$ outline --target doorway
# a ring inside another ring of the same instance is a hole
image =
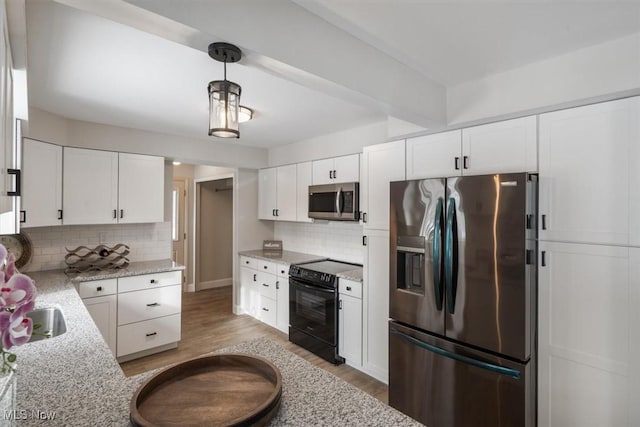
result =
[[[188,256],[187,234],[188,226],[188,201],[187,180],[181,179],[173,179],[172,196],[172,257],[173,261],[186,267],[182,274],[182,280],[183,292],[187,290],[187,279],[189,263]]]
[[[196,193],[195,274],[195,291],[233,285],[233,178],[231,176],[222,178],[203,181],[196,181]]]

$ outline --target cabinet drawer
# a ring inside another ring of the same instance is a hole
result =
[[[181,313],[181,285],[174,285],[166,287],[155,288],[118,294],[118,325],[122,325],[164,316]]]
[[[117,293],[117,279],[105,279],[103,280],[98,280],[92,281],[82,282],[78,284],[78,292],[81,298],[87,298],[110,295]]]
[[[276,283],[278,279],[276,275],[262,272],[257,272],[257,284],[258,292],[262,295],[269,298],[276,299]]]
[[[260,300],[260,304],[258,316],[258,319],[266,323],[271,326],[275,327],[277,318],[277,307],[276,300],[271,298],[266,297],[263,295],[261,295]]]
[[[362,284],[361,282],[345,279],[339,278],[339,294],[349,295],[356,298],[362,298]]]
[[[241,256],[240,259],[240,264],[242,267],[246,267],[254,269],[258,268],[257,267],[257,259],[245,256]]]
[[[179,341],[181,334],[181,314],[176,314],[170,316],[134,323],[118,327],[117,338],[117,355],[118,357]]]
[[[284,278],[288,279],[290,265],[286,264],[275,264],[276,269],[276,273],[280,278]]]
[[[166,272],[133,276],[118,278],[118,292],[120,293],[160,287],[174,285],[181,285],[181,271],[169,271],[171,272]]]
[[[256,260],[257,264],[255,268],[259,271],[268,273],[273,274],[275,275],[277,271],[276,266],[276,264],[272,262],[261,260]]]

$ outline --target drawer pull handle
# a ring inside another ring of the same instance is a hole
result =
[[[262,286],[267,287],[269,287],[269,285],[264,283],[263,282]]]
[[[267,308],[263,307],[262,310],[267,312],[270,310]]]
[[[153,284],[157,283],[157,280],[156,279],[152,279],[151,278],[150,283]]]
[[[262,267],[265,269],[267,269],[269,267],[265,265],[265,266]]]
[[[160,304],[156,302],[150,304],[146,304],[147,307],[152,307],[159,306]]]
[[[279,290],[280,289],[279,286],[279,281],[276,281],[276,289]]]
[[[98,290],[98,292],[103,290],[102,286],[98,286],[96,289],[97,292]]]
[[[152,336],[157,335],[157,332],[153,332],[151,333],[147,333],[146,336],[148,337]]]
[[[347,286],[346,289],[347,291],[351,291],[353,289],[349,286]]]

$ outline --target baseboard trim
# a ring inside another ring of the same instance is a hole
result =
[[[195,292],[195,284],[193,283],[189,283],[191,284],[187,284],[187,288],[186,291],[189,292]]]
[[[230,278],[221,279],[209,281],[204,281],[199,283],[197,289],[198,290],[202,290],[223,287],[232,285],[233,281],[233,280],[230,276]]]

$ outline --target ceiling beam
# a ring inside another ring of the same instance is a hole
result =
[[[243,51],[242,63],[260,68],[283,78],[364,107],[375,108],[384,113],[427,128],[440,127],[446,123],[446,88],[372,46],[349,34],[289,0],[191,0],[187,2],[166,0],[55,0],[62,3],[206,52],[208,44],[215,41],[225,41],[238,45]]]

